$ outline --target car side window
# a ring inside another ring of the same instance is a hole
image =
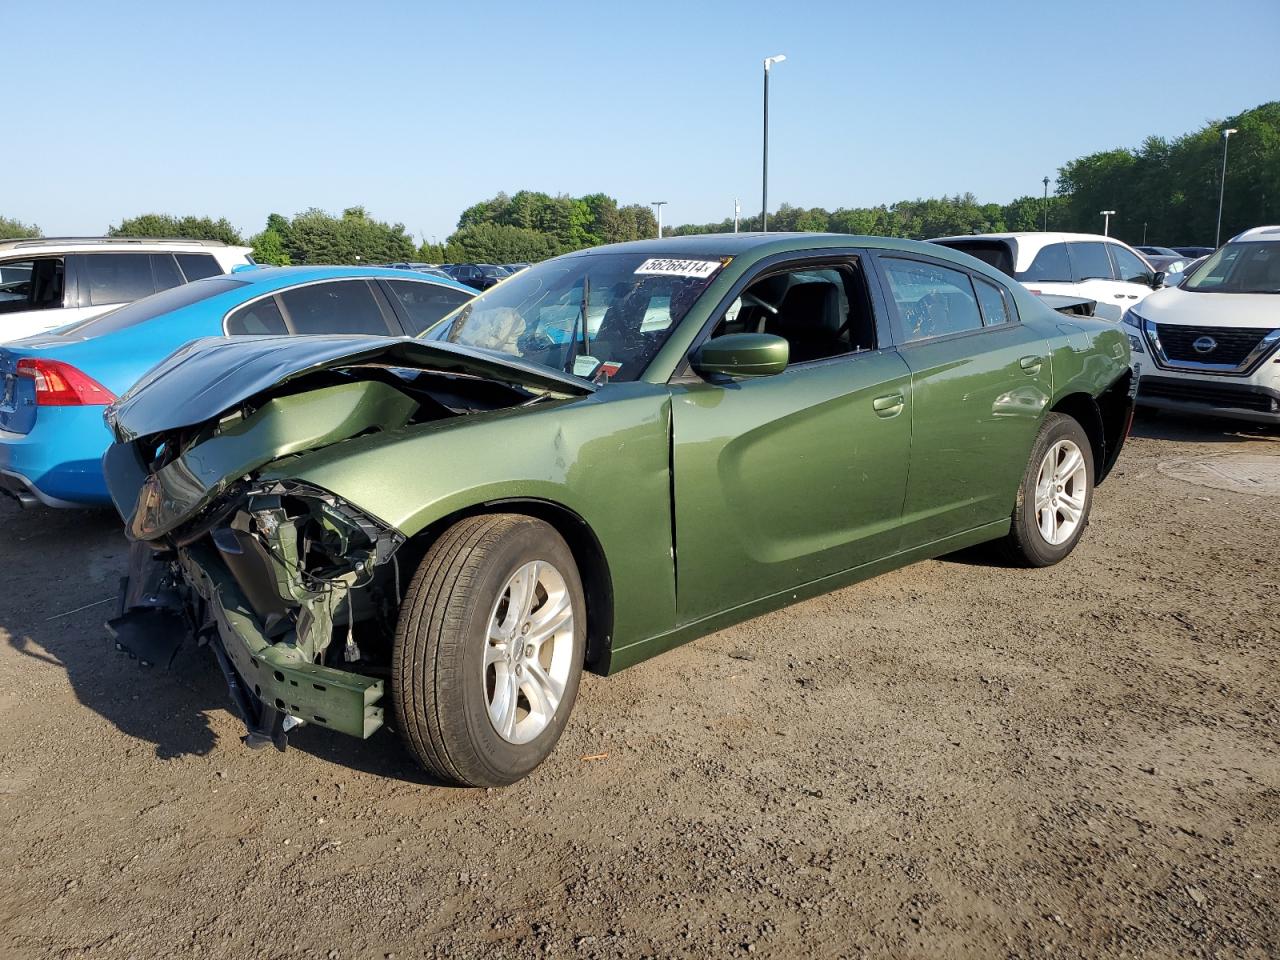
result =
[[[785,338],[790,346],[790,363],[795,364],[824,359],[877,348],[874,316],[861,269],[850,261],[835,264],[821,264],[771,273],[751,283],[730,306],[713,331],[712,337],[735,333],[767,333]]]
[[[215,257],[209,254],[178,253],[177,259],[188,282],[224,273]]]
[[[284,291],[279,295],[294,332],[300,334],[362,334],[388,336],[392,332],[367,282],[360,280],[311,284]]]
[[[1008,298],[1005,292],[995,284],[989,282],[978,277],[973,277],[973,282],[978,298],[985,326],[992,326],[1010,323],[1013,319]]]
[[[1072,282],[1071,263],[1065,243],[1054,243],[1046,246],[1037,253],[1026,270],[1016,273],[1015,278],[1022,282]]]
[[[64,304],[64,263],[62,258],[44,257],[0,263],[0,313],[7,313],[54,308],[61,308]]]
[[[1114,261],[1116,278],[1122,281],[1149,284],[1152,279],[1152,272],[1146,263],[1127,249],[1116,244],[1108,244],[1108,248]]]
[[[1074,278],[1077,282],[1092,279],[1113,279],[1112,266],[1104,242],[1071,242],[1071,257],[1074,268]]]
[[[172,254],[163,253],[150,255],[156,291],[166,290],[181,285],[186,282],[176,263]]]
[[[386,281],[407,315],[409,334],[415,336],[423,332],[453,310],[472,299],[472,295],[452,287],[430,282],[397,280]]]
[[[226,332],[230,335],[283,335],[289,332],[273,295],[238,308],[226,320]]]
[[[156,290],[149,253],[104,253],[81,255],[81,297],[87,288],[88,305],[97,306],[131,302],[153,294]]]
[[[983,322],[971,279],[964,272],[925,262],[886,257],[882,262],[892,295],[901,318],[905,339],[909,342],[981,329]]]

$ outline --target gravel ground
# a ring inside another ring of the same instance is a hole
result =
[[[1276,956],[1280,949],[1280,571],[1280,433],[1238,431],[1210,423],[1177,429],[1165,419],[1141,422],[1113,478],[1098,491],[1092,525],[1073,557],[1048,571],[1003,570],[975,553],[920,564],[712,635],[610,679],[587,677],[564,742],[535,776],[504,791],[451,790],[427,783],[389,731],[364,744],[308,728],[294,734],[287,754],[244,750],[215,667],[196,651],[180,654],[179,672],[146,671],[108,648],[100,624],[126,554],[117,525],[106,513],[0,511],[0,877],[0,954],[7,957],[741,956]]]

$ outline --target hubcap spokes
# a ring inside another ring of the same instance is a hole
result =
[[[1035,495],[1035,506],[1038,529],[1043,539],[1051,545],[1060,545],[1072,537],[1082,521],[1087,494],[1088,472],[1082,452],[1072,440],[1058,440],[1046,453],[1038,471]]]
[[[483,673],[489,717],[497,733],[507,741],[519,744],[535,739],[550,723],[562,700],[569,677],[573,652],[574,624],[572,600],[563,576],[552,564],[541,560],[528,562],[515,571],[500,592],[490,617],[483,661]]]

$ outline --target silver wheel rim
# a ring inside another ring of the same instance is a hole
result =
[[[1042,459],[1036,483],[1035,504],[1037,527],[1042,538],[1051,545],[1060,545],[1072,537],[1082,522],[1086,502],[1088,478],[1085,460],[1079,446],[1071,440],[1063,439],[1054,443]]]
[[[561,703],[571,671],[575,628],[571,597],[564,577],[552,563],[538,560],[524,564],[514,572],[500,592],[490,615],[482,666],[488,714],[495,731],[506,741],[519,745],[530,742],[547,728]]]

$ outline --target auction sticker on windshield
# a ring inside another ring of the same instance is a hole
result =
[[[650,258],[642,263],[635,271],[635,275],[659,275],[698,278],[707,278],[717,271],[723,263],[719,260],[705,260],[658,258]]]

